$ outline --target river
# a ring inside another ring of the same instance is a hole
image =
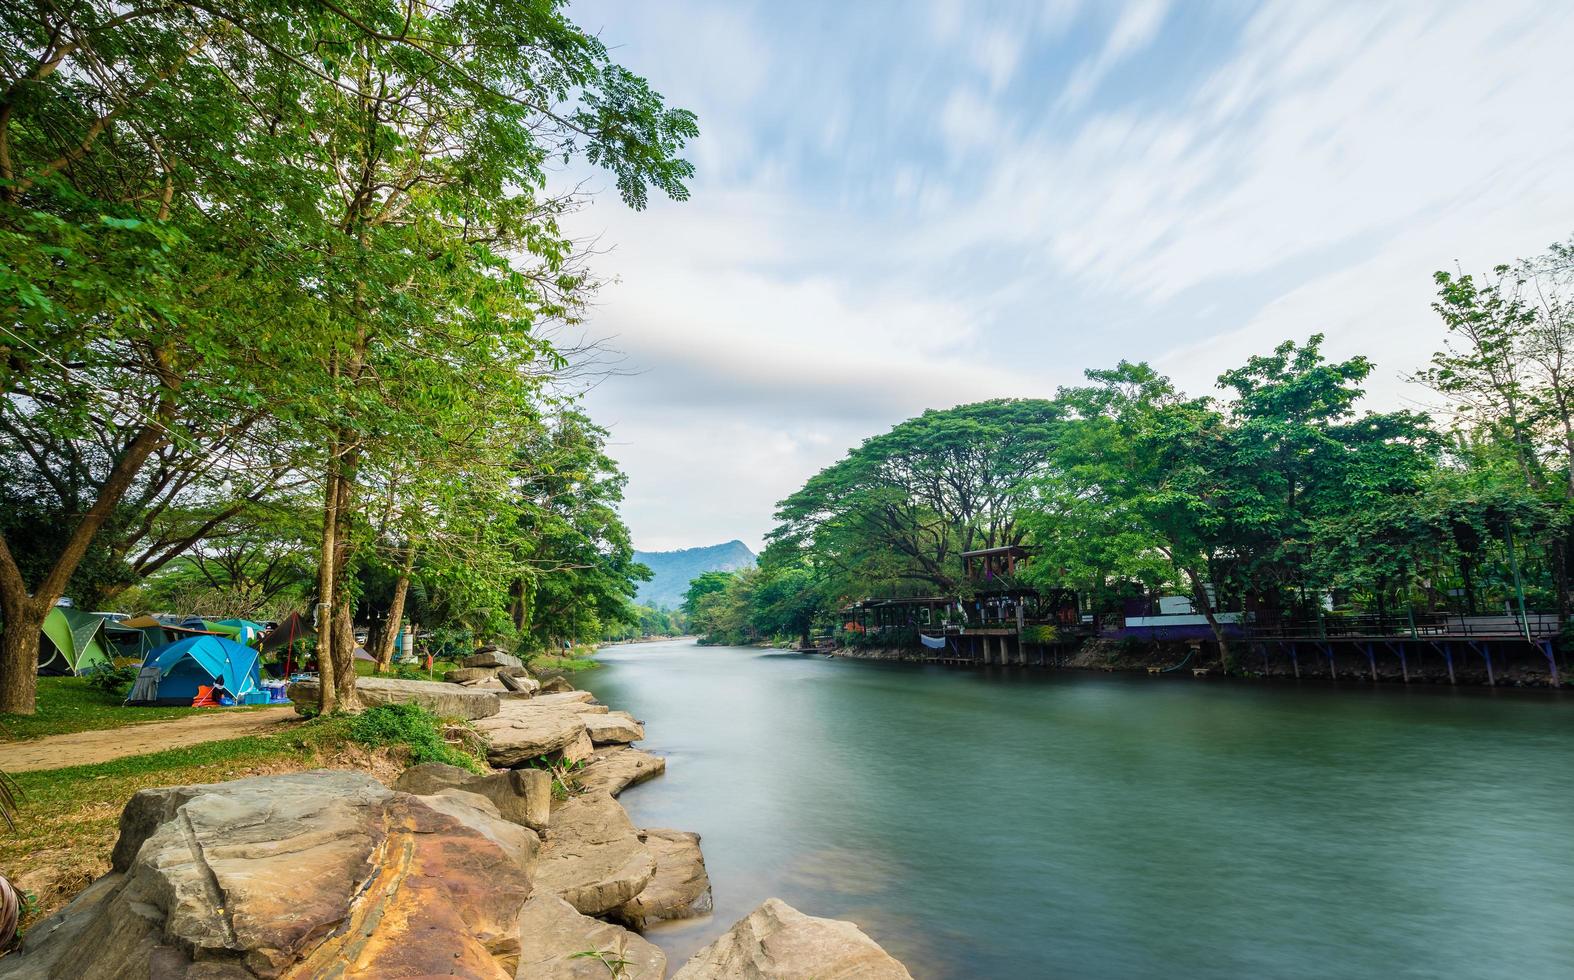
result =
[[[577,683],[647,722],[649,748],[668,757],[668,772],[621,797],[636,824],[698,831],[715,891],[715,915],[651,931],[676,964],[772,894],[811,914],[855,920],[921,978],[1568,978],[1574,968],[1574,697],[1535,692],[1251,682],[1018,670],[968,671],[678,643],[610,647]]]

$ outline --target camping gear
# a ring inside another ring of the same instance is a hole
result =
[[[100,617],[58,605],[50,611],[42,626],[42,636],[39,648],[38,672],[42,675],[81,675],[110,667],[112,645],[105,631],[104,622]]]
[[[192,704],[202,687],[221,686],[238,700],[259,690],[259,652],[234,641],[216,636],[194,636],[154,650],[145,665],[158,668],[161,674],[153,704],[168,705]],[[127,702],[144,704],[149,702]]]

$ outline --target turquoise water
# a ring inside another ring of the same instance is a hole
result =
[[[668,773],[621,797],[637,824],[699,831],[715,891],[716,915],[651,933],[679,962],[770,895],[812,914],[852,919],[906,963],[916,977],[1195,978],[1574,978],[1574,698],[1544,692],[1346,687],[1035,671],[962,671],[673,643],[610,648],[578,683],[648,723],[647,748],[668,756]]]

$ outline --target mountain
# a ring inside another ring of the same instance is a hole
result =
[[[753,567],[757,558],[742,541],[734,540],[722,544],[663,552],[634,552],[635,560],[648,566],[654,574],[652,580],[640,584],[636,601],[642,604],[671,609],[677,608],[682,603],[690,582],[706,571],[730,571]]]

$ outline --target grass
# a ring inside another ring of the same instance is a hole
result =
[[[447,660],[438,660],[434,662],[432,671],[428,672],[424,660],[419,665],[393,665],[385,676],[393,678],[432,680],[441,681],[444,673],[459,668],[458,662]],[[357,676],[362,677],[377,676],[374,663],[356,659],[355,666]]]
[[[355,715],[310,720],[279,734],[211,742],[97,764],[16,774],[15,781],[22,797],[14,833],[0,833],[0,870],[20,889],[35,895],[29,921],[51,914],[105,870],[118,832],[119,817],[127,799],[140,789],[161,786],[218,782],[250,776],[324,768],[355,768],[390,778],[410,762],[442,761],[479,770],[480,762],[463,741],[457,747],[445,741],[458,727],[410,706],[383,706]]]
[[[123,705],[124,693],[111,693],[92,686],[86,677],[39,677],[35,715],[0,714],[0,742],[12,742],[81,731],[111,729],[144,722],[177,718],[215,709],[184,707],[130,707]],[[248,710],[243,708],[226,708],[225,710]]]

